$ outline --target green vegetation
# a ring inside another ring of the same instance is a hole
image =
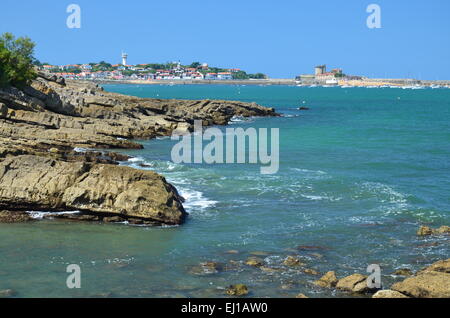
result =
[[[238,80],[248,79],[248,74],[244,71],[238,71],[233,73],[233,79],[240,79]]]
[[[198,68],[202,65],[198,62],[194,62],[192,63],[191,63],[189,67],[192,68]]]
[[[265,79],[266,77],[266,75],[262,73],[250,74],[248,74],[244,71],[238,71],[233,73],[233,79],[243,80],[248,79]]]
[[[169,62],[165,63],[152,63],[135,65],[137,69],[125,67],[121,65],[112,65],[104,61],[97,63],[88,63],[91,67],[90,72],[112,72],[118,70],[120,70],[123,76],[130,76],[134,74],[138,75],[153,74],[163,71],[173,74],[174,70],[178,68],[178,63]],[[193,68],[204,75],[208,73],[213,73],[230,72],[230,69],[226,68],[213,67],[203,68],[201,62],[194,62],[188,65],[180,65],[182,72],[189,68]],[[264,79],[268,77],[262,73],[248,74],[244,71],[231,72],[233,79],[243,80],[250,79]],[[68,73],[72,73],[77,74],[81,73],[81,64],[66,67],[64,71]],[[53,73],[57,73],[62,72],[60,68],[55,66],[53,69],[46,69]],[[41,66],[48,65],[48,63],[43,63],[37,62],[36,65]]]
[[[102,61],[98,63],[89,63],[90,66],[91,64],[92,70],[93,71],[95,72],[100,71],[113,71],[114,69],[111,64],[104,61]]]
[[[248,75],[250,79],[265,79],[266,77],[266,75],[262,73],[258,73],[254,74],[250,74]]]
[[[36,77],[34,66],[35,60],[33,56],[35,44],[27,37],[20,37],[16,39],[12,33],[4,33],[0,38],[0,87],[13,86],[21,87],[30,83],[30,81]]]

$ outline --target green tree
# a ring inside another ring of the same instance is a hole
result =
[[[27,37],[20,37],[16,39],[12,33],[4,33],[0,38],[0,86],[4,87],[10,85],[19,87],[24,86],[30,83],[30,81],[36,77],[36,73],[33,66],[35,60],[33,56],[35,44]]]
[[[192,68],[197,68],[201,66],[202,65],[198,62],[195,62],[191,63],[189,67]]]
[[[254,74],[249,74],[249,76],[248,74],[249,78],[254,79],[265,79],[266,77],[266,75],[262,73],[258,73]]]
[[[240,79],[238,80],[248,79],[249,77],[249,75],[244,71],[237,71],[232,74],[233,79]]]

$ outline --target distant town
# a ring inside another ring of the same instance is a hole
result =
[[[450,88],[450,81],[430,81],[411,79],[377,79],[354,75],[345,74],[342,68],[332,68],[329,72],[326,65],[315,66],[312,74],[303,74],[290,79],[271,79],[263,73],[250,74],[238,68],[225,68],[213,67],[206,63],[194,62],[189,65],[183,65],[178,61],[161,64],[157,63],[152,63],[132,65],[128,65],[128,53],[121,53],[121,64],[111,64],[104,61],[97,63],[58,65],[51,65],[47,63],[36,63],[39,68],[67,79],[102,81],[112,81],[149,84],[165,83],[169,82],[174,83],[219,83],[231,81],[236,84],[243,83],[249,83],[265,85],[276,85],[319,86],[328,87],[332,86],[351,87],[392,87],[415,88],[429,87],[436,88],[443,87]]]
[[[163,64],[154,63],[131,65],[127,64],[128,54],[122,52],[122,63],[113,65],[104,61],[96,63],[61,65],[52,65],[45,63],[39,65],[40,68],[56,75],[69,79],[80,79],[84,80],[88,79],[97,80],[146,80],[150,81],[157,80],[236,80],[259,79],[266,79],[267,75],[260,73],[252,74],[248,74],[244,71],[237,68],[225,68],[211,67],[206,63],[194,62],[189,65],[183,65],[179,62],[171,62]]]

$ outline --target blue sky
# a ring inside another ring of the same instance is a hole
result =
[[[0,32],[8,31],[20,36],[27,35],[37,43],[36,56],[39,60],[53,64],[66,64],[105,61],[119,63],[121,51],[125,50],[129,55],[129,64],[182,60],[182,64],[198,60],[216,66],[241,68],[249,72],[263,72],[272,77],[291,77],[303,73],[311,73],[315,64],[326,64],[330,67],[342,67],[345,73],[375,77],[412,77],[424,79],[450,79],[450,0],[340,0],[295,0],[291,1],[241,0],[167,0],[163,1],[149,0],[110,1],[102,0],[44,0],[36,1],[14,0],[2,0],[0,15]],[[73,2],[81,6],[82,29],[69,29],[66,25],[66,7]],[[373,2],[381,6],[382,29],[369,29],[366,25],[366,7]]]

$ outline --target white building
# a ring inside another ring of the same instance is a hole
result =
[[[128,66],[127,62],[128,54],[126,53],[122,53],[122,65],[126,66],[127,64]]]

